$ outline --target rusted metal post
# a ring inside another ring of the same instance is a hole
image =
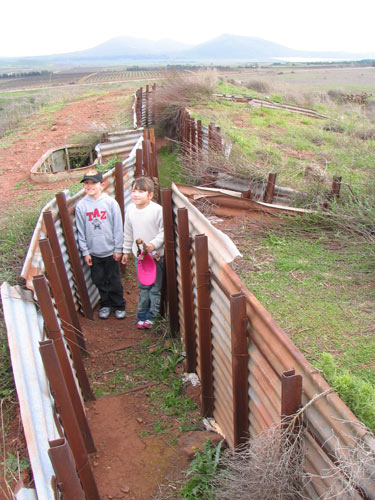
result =
[[[230,296],[231,326],[232,364],[233,409],[234,441],[235,447],[242,443],[248,437],[249,427],[249,407],[248,384],[248,356],[247,333],[247,326],[246,303],[245,295],[241,292]]]
[[[217,127],[216,125],[214,133],[215,141],[215,149],[220,152],[222,152],[223,151],[221,133],[221,129],[218,125]]]
[[[247,199],[252,199],[252,192],[251,190],[247,190],[242,193],[241,197]]]
[[[74,235],[72,222],[69,215],[69,212],[64,192],[60,192],[56,194],[56,201],[58,206],[64,234],[67,247],[76,284],[80,297],[84,315],[89,319],[94,320],[93,312],[83,272],[82,266],[76,241]]]
[[[152,86],[152,93],[151,97],[152,99],[152,103],[151,110],[152,108],[151,122],[153,125],[156,121],[156,86],[155,82]]]
[[[137,149],[136,152],[136,159],[135,178],[136,178],[140,177],[142,174],[143,168],[142,170],[143,160],[143,150],[141,149]]]
[[[142,127],[142,109],[143,91],[142,86],[137,92],[137,104],[136,109],[137,125],[138,127]]]
[[[170,326],[172,335],[176,335],[179,329],[178,308],[177,272],[176,271],[176,258],[174,232],[174,227],[172,203],[172,195],[170,189],[164,188],[161,192],[161,196],[163,211],[164,232],[165,240],[164,246],[167,289],[167,298]]]
[[[123,170],[123,166],[122,162],[116,162],[115,165],[115,198],[118,203],[120,207],[122,218],[123,223],[124,221],[125,214],[124,193]]]
[[[73,455],[68,443],[65,438],[61,438],[49,442],[50,448],[48,452],[56,477],[57,487],[63,496],[63,498],[81,500],[85,500],[85,496],[76,468]]]
[[[210,122],[208,129],[208,148],[210,149],[214,149],[214,138],[213,136],[214,126],[213,122]]]
[[[292,369],[282,373],[281,382],[281,427],[283,430],[282,439],[280,443],[280,452],[289,451],[294,446],[302,426],[302,418],[294,417],[302,405],[302,376],[294,374],[296,370]],[[297,452],[294,459],[298,460],[298,454]],[[295,456],[291,456],[292,463]]]
[[[57,267],[54,261],[51,247],[48,239],[39,239],[39,244],[47,275],[59,314],[61,321],[63,330],[72,351],[73,358],[78,365],[81,360],[81,356],[78,349],[80,348],[82,352],[87,353],[86,349],[82,346],[83,342],[80,340],[83,336],[82,332],[75,330],[67,303],[65,297],[64,290],[61,283]]]
[[[55,312],[45,276],[40,275],[33,278],[33,284],[38,300],[43,317],[45,329],[49,338],[53,340],[64,378],[75,412],[77,420],[85,442],[87,451],[90,453],[96,451],[94,443],[88,424],[83,404],[72,369],[71,363],[63,339],[62,334]],[[77,378],[79,382],[78,373]]]
[[[203,141],[202,128],[202,124],[201,120],[197,120],[197,141],[198,151],[201,152],[203,148]]]
[[[151,172],[150,173],[151,168],[150,153],[150,142],[148,139],[144,139],[142,143],[143,157],[143,167],[144,175],[149,176],[150,176]]]
[[[340,192],[342,177],[340,176],[334,176],[333,179],[331,195],[331,197],[338,199],[340,198]]]
[[[148,127],[149,125],[149,85],[146,85],[145,102],[145,111],[146,109],[145,116],[145,127]]]
[[[196,147],[196,124],[194,118],[191,118],[190,122],[191,134],[191,143],[192,147],[191,148],[193,153],[196,153],[197,148]]]
[[[78,381],[82,391],[83,397],[86,399],[95,399],[90,387],[90,385],[77,343],[71,329],[65,327],[65,321],[63,317],[61,317],[61,313],[64,315],[63,305],[61,308],[61,293],[56,285],[55,290],[57,290],[56,297],[54,294],[55,301],[60,317],[65,336],[71,353],[74,367],[76,371]],[[36,276],[33,280],[33,284],[37,287],[43,301],[47,309],[46,312],[51,322],[53,321],[54,310],[52,305],[53,315],[50,309],[48,298],[49,294],[47,287],[47,293],[43,283],[40,283],[40,277]],[[54,322],[52,325],[53,327],[52,332],[60,331],[59,326],[56,330]],[[55,334],[54,340],[58,340],[62,339],[61,335]],[[50,273],[50,280],[55,279],[54,273]],[[43,275],[42,280],[46,278]],[[62,358],[63,353],[60,353]]]
[[[198,329],[198,337],[200,356],[201,385],[202,403],[201,412],[203,416],[207,417],[212,416],[214,407],[214,393],[213,380],[212,357],[211,309],[210,304],[211,300],[210,295],[210,276],[208,262],[208,240],[206,235],[202,234],[195,237],[196,284],[197,290],[197,307]]]
[[[197,347],[195,327],[194,307],[194,303],[192,281],[191,258],[191,254],[189,230],[188,211],[186,208],[179,208],[177,213],[178,233],[180,258],[181,280],[181,286],[183,307],[184,327],[184,343],[186,355],[185,366],[186,371],[191,373],[196,371],[197,361]]]
[[[55,401],[59,415],[61,419],[65,434],[70,446],[87,500],[100,500],[95,480],[89,461],[85,445],[75,414],[64,379],[53,341],[48,339],[47,341],[40,342],[40,352],[45,369],[50,385],[51,391]]]
[[[264,202],[269,203],[271,204],[273,200],[276,180],[277,174],[275,173],[270,173],[269,175],[267,184],[264,195]]]
[[[295,375],[295,369],[291,369],[282,373],[281,386],[281,418],[287,417],[293,415],[301,408],[302,402],[302,375]]]
[[[78,315],[69,281],[62,254],[61,249],[53,219],[52,212],[50,211],[43,212],[43,218],[47,234],[52,250],[54,260],[58,270],[66,301],[70,314],[73,326],[74,326],[75,330],[81,332],[81,328]],[[81,347],[85,348],[84,338],[82,334],[79,338]]]

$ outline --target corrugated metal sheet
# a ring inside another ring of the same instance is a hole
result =
[[[63,232],[60,220],[58,214],[58,208],[55,197],[43,208],[36,225],[21,273],[21,277],[26,280],[26,287],[33,290],[32,277],[44,273],[44,265],[39,246],[39,239],[46,237],[46,229],[43,222],[43,212],[51,210],[55,225],[66,270],[69,278],[71,289],[75,292],[75,286],[73,276]],[[136,157],[136,150],[142,147],[143,136],[143,132],[139,131],[129,131],[130,137],[133,142],[133,147],[131,152],[128,157],[123,161],[124,169],[124,197],[125,211],[130,201],[130,187],[134,177]],[[91,303],[93,306],[99,301],[99,296],[96,288],[91,281],[90,270],[84,263],[83,259],[81,259],[85,278]],[[77,239],[75,224],[74,209],[79,200],[84,196],[84,190],[82,189],[73,196],[69,196],[69,191],[65,191],[68,207],[71,213],[75,235]],[[114,173],[114,168],[104,174],[104,192],[115,198]],[[79,307],[79,296],[75,293],[74,298],[78,309]]]
[[[22,487],[14,492],[16,499],[17,500],[37,500],[36,492],[35,489],[29,488],[24,488]]]
[[[214,417],[224,433],[229,444],[233,446],[233,403],[230,316],[230,306],[227,296],[241,291],[245,296],[248,322],[249,343],[248,382],[250,415],[249,420],[249,433],[251,438],[280,420],[281,408],[281,374],[293,368],[303,377],[303,404],[315,400],[305,411],[304,420],[307,430],[307,440],[306,471],[314,474],[309,485],[306,486],[305,493],[310,498],[316,499],[331,488],[333,492],[338,492],[337,485],[323,469],[334,468],[332,457],[345,455],[345,447],[352,447],[358,442],[366,446],[370,454],[375,455],[375,438],[358,420],[317,371],[310,365],[302,354],[254,296],[246,287],[228,264],[239,252],[223,233],[217,231],[178,189],[178,185],[172,185],[172,194],[175,216],[178,209],[183,207],[188,209],[190,235],[205,234],[208,238],[209,262],[211,272],[216,278],[211,280],[211,309],[214,392],[215,400]],[[375,489],[374,478],[365,474],[359,480],[359,485],[370,499],[375,499]],[[192,273],[195,308],[197,308],[197,297],[194,257],[193,262]],[[342,498],[363,498],[357,493],[349,494],[337,493]],[[196,324],[197,335],[199,336],[198,324]],[[200,356],[198,343],[198,361]],[[198,364],[198,375],[201,369]]]
[[[1,294],[14,378],[17,391],[24,431],[37,494],[38,500],[54,500],[55,496],[51,484],[52,476],[54,476],[54,471],[48,455],[49,441],[57,439],[61,437],[55,423],[54,416],[53,403],[39,350],[39,343],[43,338],[43,326],[42,318],[37,312],[32,293],[17,286],[12,287],[4,282],[1,287]],[[17,498],[33,498],[33,491],[22,489]]]

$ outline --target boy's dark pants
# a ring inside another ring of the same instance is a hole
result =
[[[112,255],[101,258],[100,257],[92,256],[92,266],[90,267],[92,280],[98,289],[100,296],[99,307],[110,307],[119,310],[125,310],[126,301],[123,297],[123,289],[120,277],[120,264],[114,260]]]

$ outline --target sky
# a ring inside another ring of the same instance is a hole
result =
[[[1,8],[2,18],[0,33],[0,57],[29,56],[63,53],[87,49],[119,36],[130,36],[155,40],[166,38],[194,45],[208,41],[223,34],[228,34],[262,38],[295,49],[317,51],[342,51],[356,53],[375,52],[374,20],[375,16],[375,1],[359,0],[352,2],[345,0],[261,0],[253,2],[249,0],[232,0],[221,5],[217,0],[190,0],[183,3],[176,0],[105,0],[66,0],[59,2],[48,0],[7,0]]]

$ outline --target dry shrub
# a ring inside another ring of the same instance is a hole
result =
[[[327,93],[327,94],[331,100],[337,103],[341,103],[344,101],[344,97],[346,94],[346,92],[344,90],[340,89],[330,89]]]
[[[253,90],[259,93],[266,94],[271,92],[272,90],[271,85],[267,82],[263,80],[252,80],[248,82],[247,82],[245,86],[249,89]]]
[[[375,127],[370,125],[367,126],[363,125],[359,127],[353,132],[353,136],[362,140],[374,140],[375,138]]]
[[[291,429],[284,421],[271,427],[235,450],[228,452],[221,457],[220,462],[223,472],[214,480],[215,498],[219,500],[273,500],[277,499],[294,500],[301,497],[303,486],[302,480],[303,476],[304,443],[303,434],[303,428],[299,427],[296,433],[290,434]]]
[[[175,131],[178,130],[178,124],[179,114],[182,109],[190,107],[194,104],[201,102],[210,98],[214,90],[217,80],[217,74],[215,70],[210,71],[205,71],[194,73],[187,73],[171,71],[161,86],[156,89],[154,108],[155,118],[161,128],[164,128],[165,135],[175,137]]]
[[[363,425],[357,422],[361,432],[356,435],[351,434],[344,440],[339,439],[333,432],[323,445],[329,451],[332,462],[326,461],[327,467],[314,474],[304,470],[306,456],[305,439],[306,427],[302,422],[307,409],[319,399],[330,393],[334,389],[328,389],[316,395],[294,415],[283,419],[233,451],[228,451],[221,456],[219,464],[221,471],[212,482],[216,500],[272,500],[279,499],[286,500],[307,499],[305,488],[317,478],[326,485],[326,489],[318,498],[324,500],[343,498],[356,498],[359,491],[365,494],[372,490],[372,485],[375,478],[375,460],[372,435]],[[352,425],[351,421],[341,421]],[[363,437],[363,428],[366,432]],[[351,445],[344,444],[343,440]]]
[[[333,132],[340,133],[344,133],[345,131],[344,127],[342,127],[339,123],[335,122],[329,122],[331,123],[327,123],[323,128],[323,130]]]
[[[199,185],[214,186],[217,182],[218,177],[222,181],[231,179],[235,176],[236,184],[244,184],[244,190],[259,191],[258,186],[266,181],[269,171],[268,166],[266,171],[262,172],[259,165],[250,162],[246,156],[237,145],[233,145],[229,155],[225,155],[223,152],[212,149],[208,151],[192,152],[189,148],[185,149],[183,144],[181,144],[179,157],[183,172],[184,177],[193,185]]]

